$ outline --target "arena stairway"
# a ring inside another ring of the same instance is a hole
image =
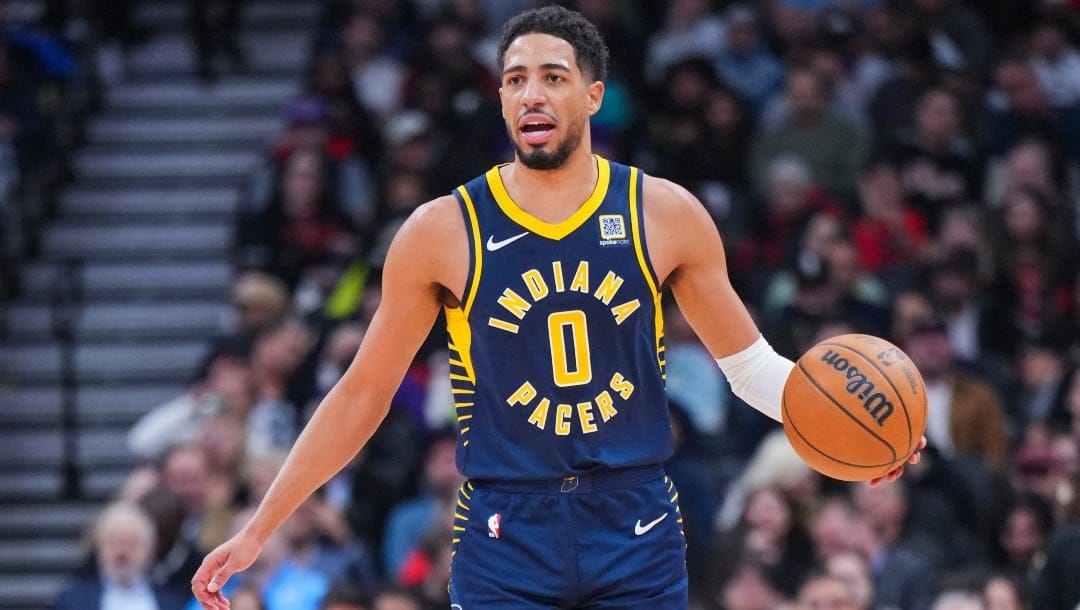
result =
[[[135,20],[154,33],[148,41],[126,53],[124,78],[107,88],[102,111],[89,122],[87,143],[73,157],[74,181],[61,195],[57,217],[44,230],[40,256],[22,268],[22,290],[17,302],[6,304],[0,335],[0,610],[38,610],[49,606],[68,575],[85,561],[81,536],[136,462],[126,449],[125,434],[137,417],[180,392],[227,312],[232,214],[239,202],[238,186],[280,131],[280,106],[299,89],[319,5],[281,0],[249,1],[243,16],[241,40],[250,64],[245,74],[226,73],[207,85],[196,76],[194,55],[185,31],[185,2],[176,0],[142,3]],[[65,436],[65,424],[75,432]]]

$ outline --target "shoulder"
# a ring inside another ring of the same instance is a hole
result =
[[[457,200],[453,195],[446,195],[429,201],[417,207],[408,217],[395,237],[395,241],[405,242],[419,246],[430,245],[433,240],[440,240],[456,237],[463,236],[465,224]],[[431,248],[422,248],[427,251]]]
[[[685,187],[666,179],[645,175],[643,185],[643,199],[642,203],[647,226],[651,225],[650,232],[655,229],[682,231],[687,230],[696,232],[706,227],[714,228],[714,224],[703,204]]]

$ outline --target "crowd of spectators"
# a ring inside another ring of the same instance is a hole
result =
[[[1080,5],[1062,0],[761,0],[752,2],[576,0],[565,2],[599,24],[613,60],[603,107],[591,122],[595,151],[688,187],[708,209],[725,239],[730,276],[774,347],[793,359],[819,340],[844,332],[879,334],[904,348],[926,377],[930,414],[923,460],[892,485],[843,484],[815,474],[794,454],[777,425],[739,402],[672,302],[665,304],[669,396],[677,449],[667,468],[681,491],[694,608],[1072,609],[1080,602],[1080,176]],[[130,448],[144,459],[106,515],[143,511],[156,526],[155,549],[142,572],[147,589],[184,593],[201,555],[235,530],[260,499],[311,410],[349,364],[379,299],[380,266],[393,233],[415,206],[450,189],[511,155],[497,105],[494,45],[503,19],[535,3],[526,0],[324,1],[302,91],[282,109],[283,134],[245,183],[236,225],[234,312],[183,396],[151,410],[130,432]],[[454,417],[446,373],[445,330],[438,322],[398,391],[385,422],[353,462],[309,500],[272,539],[253,568],[230,581],[233,608],[345,609],[446,608],[454,490],[462,481],[453,464]]]

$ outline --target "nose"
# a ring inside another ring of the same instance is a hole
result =
[[[542,83],[536,80],[529,80],[526,84],[522,92],[521,100],[523,105],[532,108],[546,103],[546,95],[543,88]]]

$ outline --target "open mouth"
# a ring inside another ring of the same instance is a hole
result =
[[[523,141],[531,145],[541,145],[547,142],[553,136],[555,129],[555,125],[549,121],[535,120],[530,120],[521,123],[519,127]]]

